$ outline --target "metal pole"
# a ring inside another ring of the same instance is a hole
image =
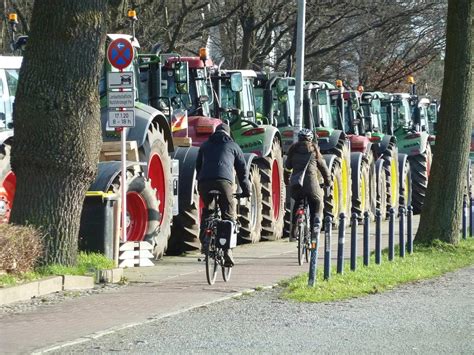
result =
[[[366,210],[366,212],[364,212],[363,227],[363,261],[365,266],[369,266],[370,250],[369,242],[370,228],[369,214]]]
[[[126,234],[127,226],[127,207],[126,198],[127,188],[127,184],[126,173],[127,175],[126,166],[126,138],[127,128],[123,126],[121,134],[121,195],[122,205],[121,203],[122,213],[121,223],[122,229],[122,241],[125,242],[127,241],[127,232]]]
[[[470,237],[473,237],[474,235],[474,198],[472,195],[470,198],[470,207],[469,211],[470,221]]]
[[[298,140],[297,136],[302,127],[303,96],[304,67],[305,37],[305,0],[298,0],[297,30],[297,37],[296,60],[296,76],[295,99],[295,111],[294,134],[294,141]]]
[[[332,223],[332,219],[330,216],[326,216],[324,220],[325,222],[325,245],[324,266],[324,280],[328,280],[330,278],[331,270],[331,245]]]
[[[375,263],[377,264],[381,264],[381,217],[381,213],[379,209],[376,210],[375,219],[376,223],[375,240]]]
[[[339,221],[338,240],[338,246],[337,267],[337,273],[343,274],[344,262],[344,255],[345,233],[345,214],[341,213],[339,217]]]
[[[468,216],[467,203],[467,196],[465,193],[463,197],[462,214],[462,238],[465,239],[467,238],[467,220]]]
[[[389,243],[388,252],[388,261],[392,261],[394,257],[394,222],[395,212],[393,208],[390,208],[389,213],[389,228],[388,245]]]
[[[401,257],[405,257],[405,227],[404,229],[405,221],[405,216],[406,212],[404,207],[400,207],[399,210],[399,256]]]
[[[413,229],[412,224],[413,210],[412,205],[408,206],[407,215],[407,252],[410,254],[414,253],[413,252]]]
[[[358,217],[357,213],[352,213],[351,220],[351,248],[350,265],[351,271],[355,271],[357,266],[357,231]]]

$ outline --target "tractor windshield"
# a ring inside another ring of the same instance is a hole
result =
[[[163,95],[169,98],[173,109],[182,109],[187,110],[190,116],[198,114],[198,110],[202,108],[202,114],[208,117],[210,116],[209,109],[209,103],[200,99],[206,97],[209,99],[208,89],[206,83],[204,71],[203,69],[192,69],[189,71],[190,77],[189,93],[182,94],[177,91],[175,79],[173,70],[169,69],[170,70],[164,70],[163,75],[162,85],[161,87]]]
[[[230,86],[224,86],[224,84],[221,88],[221,101],[220,106],[223,110],[221,113],[221,117],[226,120],[228,120],[231,125],[239,119],[239,115],[232,112],[227,112],[224,110],[230,109],[235,109],[239,108],[239,92],[232,91]]]

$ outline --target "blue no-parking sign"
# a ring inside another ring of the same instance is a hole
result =
[[[112,41],[109,46],[107,52],[107,57],[110,63],[113,67],[117,69],[122,70],[129,66],[132,63],[134,55],[133,47],[130,41],[124,38],[120,38]]]

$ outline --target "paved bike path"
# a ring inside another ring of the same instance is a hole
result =
[[[204,262],[198,262],[198,256],[176,257],[167,257],[157,263],[156,267],[127,269],[125,275],[132,284],[119,290],[66,300],[58,304],[46,305],[29,312],[0,315],[0,353],[29,353],[88,340],[109,332],[164,317],[231,297],[256,288],[273,285],[279,281],[307,271],[307,264],[298,267],[296,256],[296,244],[285,241],[280,241],[241,246],[233,250],[237,264],[234,268],[230,282],[224,283],[220,274],[213,286],[207,285]],[[332,242],[333,263],[336,257],[337,239],[334,234]],[[346,235],[346,258],[349,254],[349,228]],[[387,226],[384,222],[384,248],[387,244]],[[359,228],[359,256],[362,252],[361,228]],[[414,226],[418,224],[418,219],[414,219]],[[318,263],[322,263],[321,251]],[[374,238],[371,239],[373,249]]]

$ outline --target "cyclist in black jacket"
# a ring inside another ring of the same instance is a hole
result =
[[[209,195],[209,191],[216,190],[220,192],[219,202],[219,206],[223,220],[236,220],[236,215],[233,197],[235,176],[234,168],[242,191],[241,197],[250,197],[250,183],[242,150],[233,140],[230,135],[230,129],[227,124],[223,123],[216,128],[216,130],[200,148],[196,162],[196,167],[198,183],[198,189],[204,205],[201,221],[205,221],[214,206],[210,206],[212,199]],[[230,249],[225,255],[226,266],[232,266],[233,263]],[[200,240],[203,247],[206,240],[201,232]]]

